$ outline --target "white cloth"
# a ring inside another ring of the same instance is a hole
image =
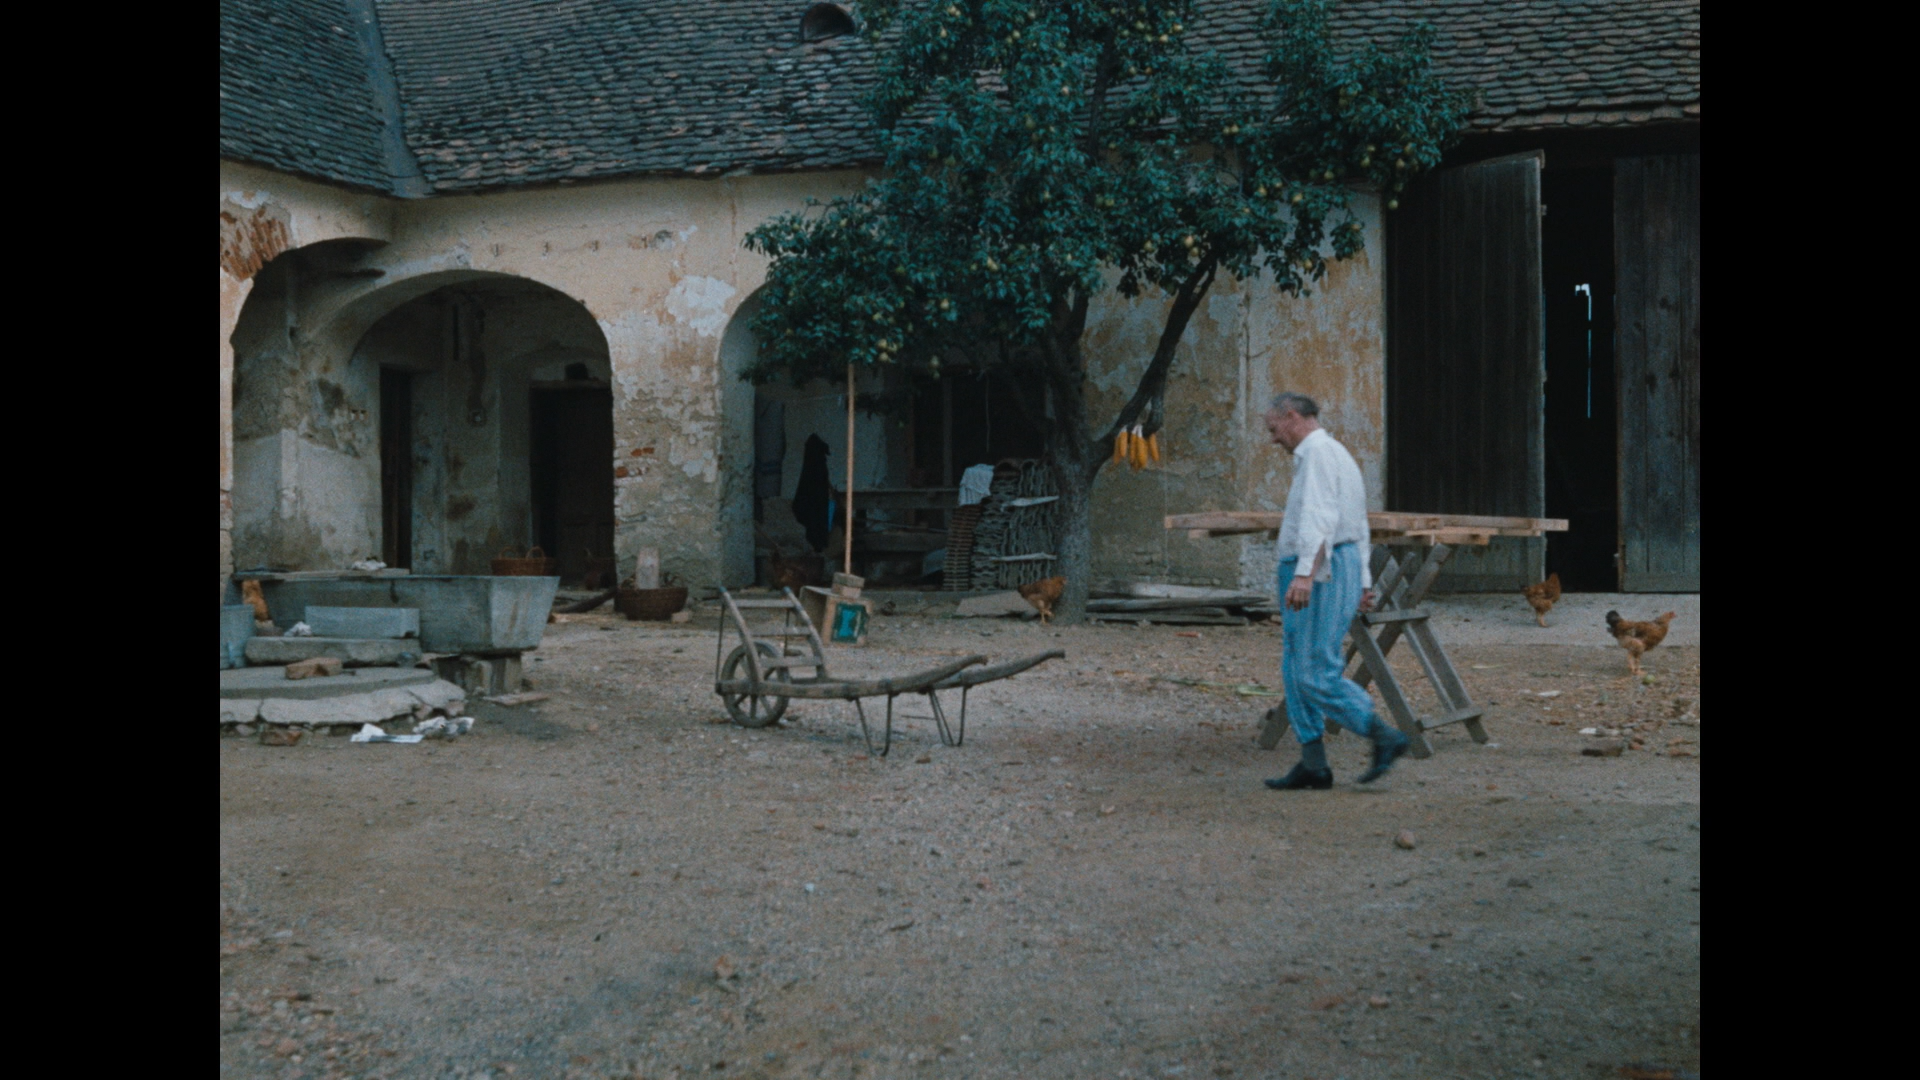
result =
[[[1297,557],[1296,574],[1327,582],[1331,577],[1330,548],[1349,541],[1358,544],[1363,588],[1371,588],[1369,530],[1364,482],[1360,469],[1348,449],[1319,428],[1306,436],[1294,450],[1295,467],[1278,542],[1277,558]]]
[[[958,505],[965,506],[979,503],[989,495],[994,471],[994,467],[989,464],[979,464],[968,468],[964,471],[959,484]]]

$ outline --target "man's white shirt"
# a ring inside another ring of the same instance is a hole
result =
[[[1363,588],[1371,588],[1369,530],[1363,474],[1345,447],[1321,429],[1314,430],[1294,448],[1295,467],[1278,542],[1278,558],[1297,557],[1296,576],[1310,572],[1314,581],[1331,580],[1330,558],[1332,546],[1354,541],[1360,556]]]

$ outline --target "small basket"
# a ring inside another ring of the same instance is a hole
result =
[[[528,550],[525,556],[515,556],[510,548],[491,560],[491,575],[496,576],[554,576],[557,572],[557,559],[545,557],[543,549],[536,545]]]
[[[617,609],[630,620],[666,621],[675,613],[683,609],[688,598],[688,590],[684,585],[651,589],[619,588],[615,601]]]

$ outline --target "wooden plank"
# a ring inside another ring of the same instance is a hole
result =
[[[986,663],[986,656],[975,655],[935,668],[905,676],[870,680],[801,681],[772,683],[738,679],[715,682],[716,693],[738,695],[759,694],[764,696],[832,700],[850,700],[861,697],[890,696],[922,691],[968,667]]]
[[[1616,386],[1619,436],[1620,588],[1624,591],[1697,591],[1700,561],[1699,322],[1700,263],[1699,154],[1616,158],[1614,187],[1616,287]]]
[[[1027,657],[962,672],[934,684],[930,689],[935,691],[957,688],[965,688],[1009,677],[1029,669],[1050,659],[1065,658],[1065,650],[1055,649],[1034,654]]]
[[[1370,530],[1404,532],[1412,530],[1452,529],[1496,532],[1519,536],[1535,536],[1544,532],[1567,531],[1568,519],[1509,515],[1438,513],[1399,511],[1372,511],[1367,514]],[[1284,521],[1284,513],[1272,511],[1209,511],[1196,513],[1165,515],[1164,528],[1205,531],[1223,534],[1278,530]]]
[[[1544,309],[1541,296],[1540,154],[1525,154],[1438,171],[1412,185],[1389,222],[1387,270],[1388,500],[1395,506],[1431,506],[1478,517],[1541,514],[1544,509]],[[1477,557],[1450,569],[1449,578],[1470,571],[1484,587],[1518,587],[1539,579],[1545,542],[1531,535],[1492,539]],[[1453,520],[1404,526],[1414,528],[1490,525],[1494,529],[1529,527]]]
[[[1480,720],[1481,713],[1475,709],[1460,677],[1427,622],[1410,624],[1409,630],[1430,662],[1429,676],[1443,700],[1449,703],[1455,712],[1462,713],[1459,719],[1467,728],[1471,737],[1478,743],[1485,743],[1490,739]],[[1464,715],[1471,710],[1473,715]]]
[[[1422,733],[1420,722],[1412,711],[1393,674],[1383,653],[1370,635],[1363,632],[1356,635],[1354,640],[1366,670],[1372,674],[1397,726],[1412,742],[1411,750],[1416,758],[1431,757],[1432,749]]]
[[[1402,610],[1377,611],[1364,613],[1359,617],[1369,625],[1380,625],[1390,623],[1429,619],[1432,611],[1425,607],[1416,607]]]

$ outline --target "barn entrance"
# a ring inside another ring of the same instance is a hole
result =
[[[1544,568],[1558,574],[1566,591],[1615,591],[1619,584],[1614,558],[1619,525],[1613,336],[1614,290],[1612,171],[1604,168],[1571,170],[1547,169],[1543,175],[1543,284],[1545,316],[1545,512],[1548,517],[1568,519],[1569,531],[1548,537]]]
[[[1442,169],[1412,185],[1388,227],[1388,506],[1408,511],[1566,518],[1570,529],[1543,539],[1498,538],[1488,547],[1462,549],[1447,565],[1435,587],[1445,591],[1513,591],[1556,571],[1569,591],[1685,592],[1699,589],[1699,154],[1587,157],[1568,168],[1550,168],[1546,153],[1533,151]]]

